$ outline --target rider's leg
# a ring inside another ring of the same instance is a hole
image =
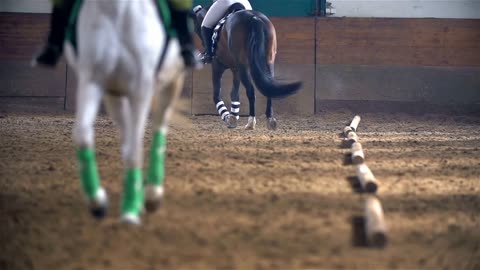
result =
[[[213,54],[212,47],[212,41],[213,29],[218,22],[226,12],[230,6],[230,1],[216,1],[209,9],[202,23],[201,27],[201,31],[202,37],[205,47],[205,51],[202,56],[202,61],[205,63],[211,63]]]
[[[252,7],[249,1],[247,0],[235,0],[235,2],[242,4],[246,10],[252,10]]]
[[[203,54],[202,55],[202,59],[201,59],[203,63],[211,63],[213,55],[212,42],[213,29],[202,25],[201,29],[201,33],[203,41],[204,47],[205,45],[205,50]]]
[[[198,68],[200,64],[196,57],[197,53],[195,46],[193,42],[192,33],[192,26],[190,20],[189,15],[192,5],[192,0],[169,0],[172,18],[172,24],[177,32],[179,41],[182,47],[182,54],[186,66]]]
[[[53,0],[53,8],[50,21],[50,30],[48,38],[47,44],[40,53],[33,60],[32,64],[34,65],[40,64],[49,67],[53,67],[56,65],[62,54],[66,27],[67,27],[71,11],[76,0]]]

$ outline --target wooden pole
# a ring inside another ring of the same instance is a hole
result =
[[[359,143],[361,142],[355,142],[352,144],[351,151],[352,156],[351,154],[352,163],[356,165],[361,164],[363,163],[365,159],[362,147],[363,146]]]
[[[376,193],[378,185],[378,182],[373,174],[366,164],[360,164],[356,166],[356,168],[357,176],[364,191],[368,193]]]
[[[358,115],[356,115],[353,119],[350,125],[350,126],[354,132],[356,132],[361,119],[362,118]]]
[[[353,131],[351,127],[350,126],[346,126],[343,131],[345,137],[347,137],[349,133]]]
[[[358,138],[357,134],[353,131],[350,131],[347,136],[347,141],[352,144],[356,142],[358,142]]]
[[[372,195],[367,195],[365,203],[365,225],[367,241],[368,245],[378,247],[385,247],[388,241],[387,236],[387,232],[386,225],[382,208],[381,204],[377,197]]]
[[[347,137],[350,132],[356,132],[357,129],[360,122],[361,118],[360,116],[356,115],[353,119],[349,126],[346,126],[343,131],[345,137]]]

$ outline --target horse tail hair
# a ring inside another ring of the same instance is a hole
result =
[[[247,45],[248,45],[248,58],[250,69],[250,73],[257,88],[263,95],[269,98],[282,98],[293,94],[299,90],[302,86],[302,82],[285,83],[281,83],[273,77],[273,70],[269,67],[267,59],[266,46],[267,41],[266,38],[268,29],[266,29],[264,22],[254,15],[251,20],[251,28]]]

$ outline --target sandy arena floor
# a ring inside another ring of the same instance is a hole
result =
[[[81,194],[71,136],[73,117],[69,115],[36,115],[0,114],[0,269],[201,269],[224,268],[253,269],[343,268],[374,269],[480,269],[480,118],[433,115],[417,117],[395,114],[364,114],[358,132],[365,149],[367,163],[381,183],[379,191],[389,229],[389,245],[383,250],[353,245],[352,217],[363,214],[363,195],[355,193],[347,177],[356,174],[353,166],[344,164],[344,155],[348,150],[339,147],[341,141],[338,134],[353,117],[353,113],[337,112],[306,117],[279,116],[279,129],[274,132],[267,131],[263,118],[259,118],[258,130],[246,131],[241,128],[229,130],[214,116],[192,117],[192,122],[173,123],[168,143],[168,150],[165,206],[157,214],[143,217],[144,225],[135,229],[118,223],[119,203],[123,175],[117,130],[109,118],[101,117],[97,122],[97,156],[101,176],[110,196],[111,202],[109,217],[100,223],[89,216]],[[242,118],[239,123],[244,125],[247,118]],[[150,131],[145,142],[150,143]]]

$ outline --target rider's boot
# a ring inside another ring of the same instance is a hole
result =
[[[35,56],[32,62],[32,66],[40,65],[48,67],[55,67],[59,60],[62,54],[65,34],[66,29],[68,22],[75,0],[65,0],[63,1],[58,1],[57,0],[58,4],[54,5],[51,16],[50,21],[50,30],[48,38],[47,44],[39,54]]]
[[[203,26],[202,25],[201,30],[202,38],[204,43],[205,49],[204,53],[202,54],[201,59],[204,64],[213,62],[212,61],[212,56],[213,58],[212,51],[212,41],[213,29]]]
[[[189,20],[190,20],[189,15],[188,17],[189,10],[180,10],[175,8],[171,8],[171,11],[173,26],[177,32],[179,41],[182,48],[181,54],[187,67],[191,67],[197,69],[201,68],[202,65],[200,61],[197,57],[198,53],[193,42],[192,34]]]

